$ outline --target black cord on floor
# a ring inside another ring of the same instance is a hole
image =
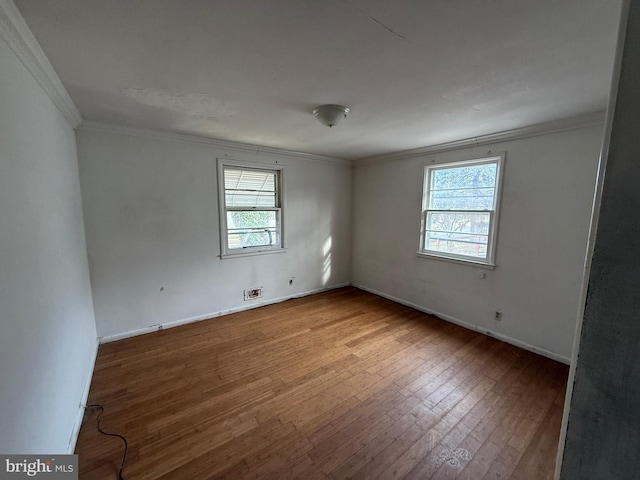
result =
[[[100,412],[97,418],[97,428],[100,433],[104,435],[117,437],[121,439],[124,443],[124,451],[122,461],[118,475],[119,480],[124,480],[122,473],[125,463],[128,446],[126,438],[120,434],[110,433],[103,431],[100,426],[100,418],[104,411],[104,407],[99,404],[93,404],[85,406],[88,408],[99,408]]]

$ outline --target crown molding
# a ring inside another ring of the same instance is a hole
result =
[[[358,167],[440,153],[448,151],[527,138],[577,129],[592,126],[604,124],[605,110],[581,115],[510,130],[450,142],[371,157],[358,159],[353,161],[354,167]]]
[[[12,0],[0,0],[0,35],[53,102],[74,129],[82,122],[81,115],[55,71],[17,8]]]
[[[126,126],[93,121],[83,121],[77,131],[98,132],[164,140],[195,145],[213,147],[240,153],[271,155],[299,160],[324,163],[329,163],[343,166],[352,167],[354,162],[346,159],[312,154],[252,144],[236,142],[189,134]]]

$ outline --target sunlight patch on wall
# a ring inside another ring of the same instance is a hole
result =
[[[322,285],[326,286],[331,276],[331,255],[332,239],[330,236],[324,243],[322,249],[323,256],[322,279]]]

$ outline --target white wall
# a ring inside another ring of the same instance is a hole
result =
[[[473,328],[489,332],[552,357],[569,362],[577,317],[592,201],[603,127],[587,127],[580,129],[414,158],[362,166],[360,161],[354,175],[354,208],[353,283]],[[493,152],[507,151],[506,157],[495,271],[417,256],[423,175],[423,167],[428,163],[470,159],[485,156],[489,150]],[[500,323],[493,319],[496,309],[504,313]]]
[[[172,135],[150,134],[125,129],[82,126],[77,136],[81,183],[96,320],[99,337],[119,338],[130,333],[147,331],[152,326],[214,316],[231,310],[252,307],[262,303],[348,283],[350,279],[351,231],[350,223],[352,166],[348,162],[314,161],[292,156],[226,148],[216,143]],[[224,156],[242,161],[284,164],[285,216],[288,252],[220,260],[217,181],[217,158]],[[264,298],[248,302],[243,301],[243,290],[257,286],[264,287]]]
[[[74,133],[72,128],[4,41],[0,38],[0,453],[66,453],[75,441],[74,433],[80,413],[80,405],[91,375],[96,349],[96,332],[93,313],[83,223]]]

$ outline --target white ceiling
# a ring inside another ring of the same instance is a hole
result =
[[[617,35],[621,0],[180,0],[14,0],[85,120],[171,131],[344,158],[355,159],[483,135],[605,109]],[[351,115],[333,130],[319,124],[311,114],[314,106],[333,102],[351,107]]]

